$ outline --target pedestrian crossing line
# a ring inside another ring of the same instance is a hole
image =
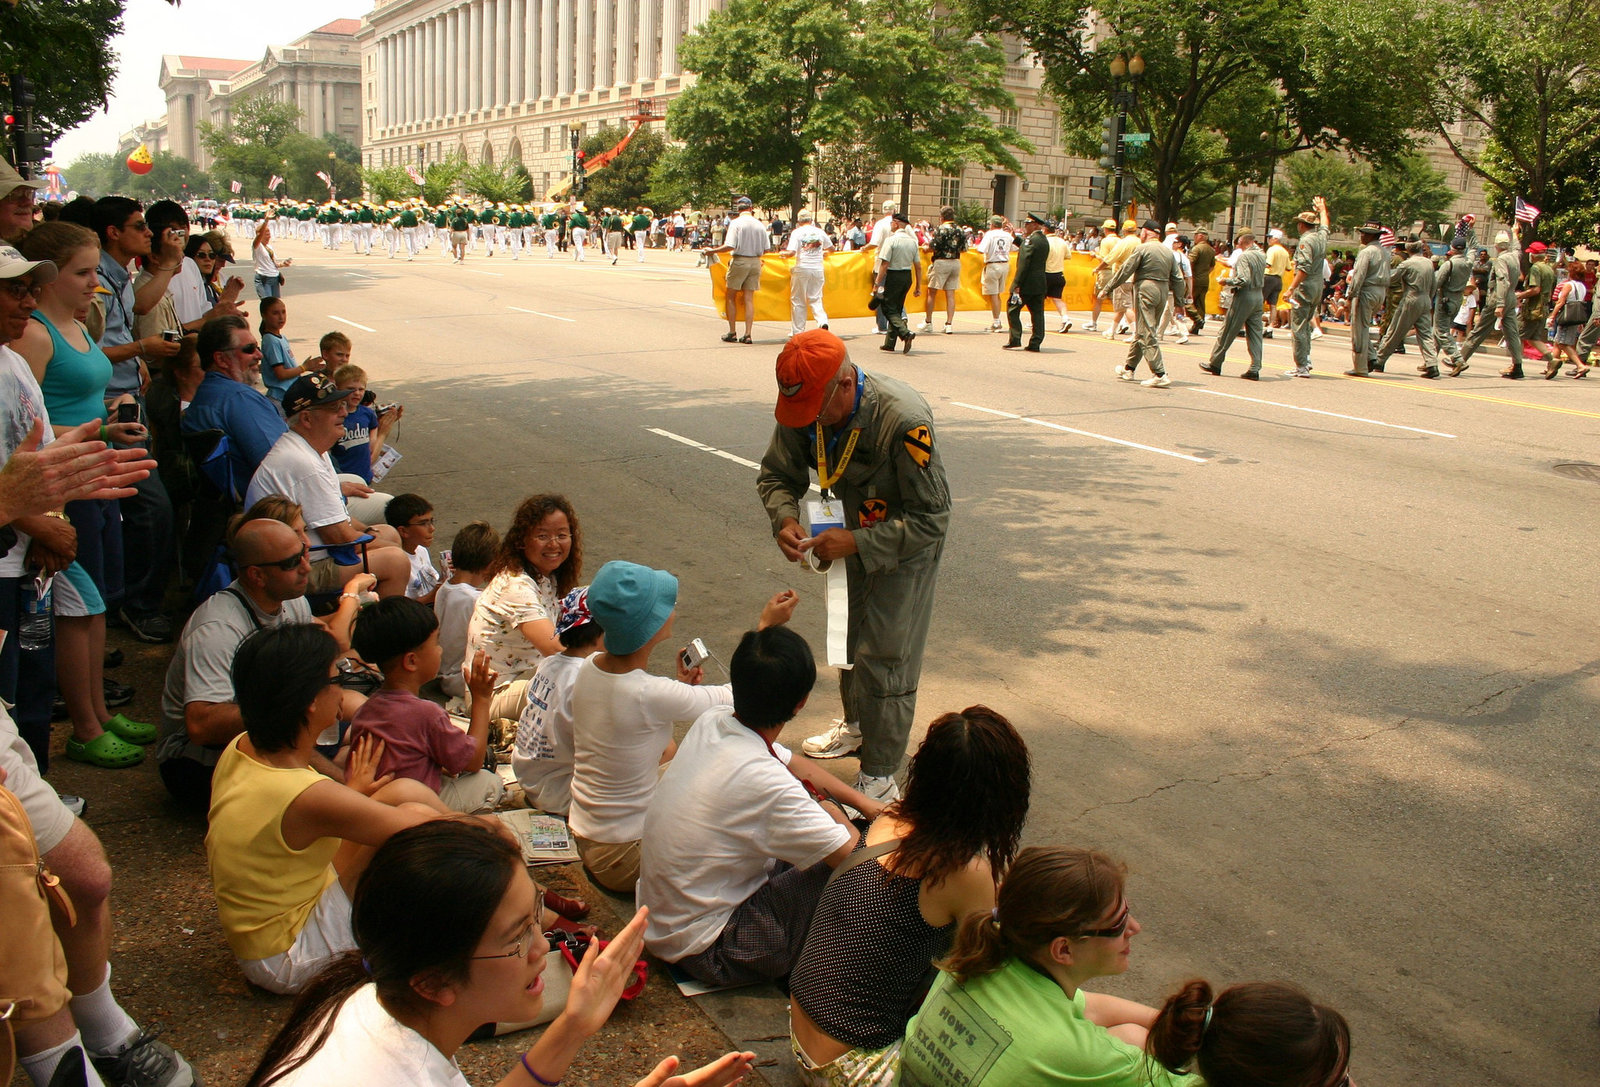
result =
[[[670,304],[673,304],[687,307],[698,308],[717,312],[716,307],[706,304],[669,300]]]
[[[1263,399],[1227,393],[1212,389],[1189,386],[1188,391],[1276,407],[1378,426],[1409,431],[1426,435],[1454,439],[1456,435],[1350,415]]]
[[[760,469],[760,464],[718,448],[701,443],[691,438],[663,429],[652,427],[644,427],[648,432],[751,469]],[[818,487],[814,482],[808,490],[821,493]]]
[[[576,319],[556,315],[515,306],[508,306],[508,309],[525,314],[535,315],[569,323],[576,323]]]
[[[1197,464],[1207,464],[1207,459],[1128,440],[1070,427],[1060,424],[963,402],[951,401],[953,405],[975,411],[1058,431],[1100,440],[1114,444],[1175,458]]]
[[[1370,386],[1476,400],[1485,402],[1594,419],[1600,419],[1600,412],[1544,404],[1438,387],[1432,384],[1422,384],[1420,379],[1416,382],[1387,380],[1381,376],[1377,379],[1352,377],[1339,373],[1313,372],[1313,378],[1333,378],[1350,381],[1358,381]],[[1167,346],[1163,348],[1163,353],[1209,359],[1209,353]]]

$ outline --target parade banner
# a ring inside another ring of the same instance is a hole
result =
[[[874,251],[831,252],[824,257],[823,305],[830,317],[861,317],[873,314],[867,304],[872,292]],[[762,283],[755,296],[755,319],[762,321],[786,321],[790,319],[790,272],[795,263],[780,254],[769,253],[763,257]],[[1073,250],[1064,264],[1065,286],[1062,296],[1069,310],[1075,314],[1088,313],[1092,305],[1095,258],[1088,253]],[[981,290],[983,263],[981,252],[968,248],[962,255],[960,286],[956,293],[957,311],[989,311]],[[718,313],[726,313],[726,279],[728,254],[719,254],[711,272],[712,299]],[[907,314],[923,313],[931,256],[922,253],[924,298],[906,297]],[[1219,278],[1228,270],[1219,264],[1212,276],[1211,298],[1217,297]],[[1016,257],[1012,252],[1002,295],[1008,295]],[[944,310],[943,294],[937,299],[936,316]]]

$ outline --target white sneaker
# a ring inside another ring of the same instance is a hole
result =
[[[1185,333],[1179,333],[1176,340],[1177,344],[1186,344],[1189,340],[1189,334]]]
[[[1000,332],[1004,331],[1004,327],[1001,321],[995,320],[989,325],[989,330],[995,332]]]
[[[885,804],[894,803],[900,799],[901,795],[897,782],[893,776],[878,777],[859,773],[854,788],[870,799]]]
[[[1091,320],[1084,325],[1084,331],[1092,332],[1099,331],[1097,323]]]
[[[1071,321],[1064,321],[1060,324],[1059,332],[1063,334],[1070,332],[1073,326]]]
[[[1114,369],[1114,375],[1120,379],[1126,381],[1130,381],[1134,380],[1134,373],[1124,365],[1118,364]]]
[[[949,324],[946,324],[943,329],[943,333],[948,335],[953,333],[953,325]]]
[[[1108,328],[1102,332],[1103,339],[1112,340],[1115,338],[1115,332],[1114,328]]]
[[[802,742],[802,752],[809,757],[823,759],[844,757],[858,752],[861,745],[861,733],[857,724],[847,722],[842,719],[835,719],[829,729]]]
[[[1171,379],[1164,373],[1142,381],[1140,384],[1144,387],[1165,388],[1171,386]]]
[[[1324,334],[1322,330],[1313,326],[1313,327],[1310,333],[1310,339],[1314,340],[1322,337]]]
[[[931,326],[931,322],[924,318],[918,325],[914,331],[919,332],[917,333],[926,332]]]

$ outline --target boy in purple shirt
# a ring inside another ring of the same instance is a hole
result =
[[[351,743],[368,734],[382,743],[378,776],[410,777],[436,790],[452,810],[471,813],[492,810],[502,797],[503,785],[497,774],[483,768],[488,738],[489,708],[495,677],[485,654],[477,653],[467,678],[471,709],[470,727],[464,732],[454,724],[443,708],[418,696],[421,685],[437,674],[441,655],[438,637],[438,620],[431,608],[407,597],[390,597],[368,606],[357,615],[350,644],[363,659],[378,666],[385,675],[383,687],[372,695],[356,714],[352,722]]]

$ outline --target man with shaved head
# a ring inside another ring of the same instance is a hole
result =
[[[200,605],[191,615],[182,632],[168,670],[163,695],[161,734],[155,749],[160,776],[175,800],[203,811],[209,809],[212,770],[227,743],[244,730],[231,679],[234,656],[239,644],[255,631],[288,623],[314,622],[305,596],[310,570],[308,549],[297,531],[278,520],[258,519],[245,522],[235,533],[229,546],[238,574],[235,581]],[[348,585],[345,596],[372,587],[372,575],[360,575]],[[313,765],[339,780],[343,775],[331,764],[314,756]]]

